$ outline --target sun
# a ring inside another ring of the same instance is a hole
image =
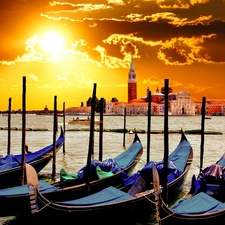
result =
[[[64,47],[64,39],[60,34],[52,32],[51,32],[44,34],[41,38],[39,42],[42,48],[48,53],[56,56],[56,55],[61,53],[63,51]]]

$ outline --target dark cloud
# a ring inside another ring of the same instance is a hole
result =
[[[189,1],[173,1],[173,5],[170,1],[161,1],[160,5],[155,1],[123,1],[123,4],[118,5],[104,1],[79,1],[63,1],[53,2],[45,0],[40,1],[32,0],[23,1],[21,0],[14,0],[10,1],[0,1],[0,19],[1,39],[0,46],[1,50],[0,55],[0,60],[12,60],[25,52],[25,41],[37,33],[38,34],[46,30],[57,28],[68,34],[69,40],[67,44],[68,49],[78,39],[84,39],[87,43],[85,51],[97,58],[100,56],[95,52],[96,45],[104,47],[109,55],[114,56],[121,57],[121,47],[122,45],[127,53],[135,52],[135,48],[148,42],[162,42],[157,44],[160,51],[166,56],[161,58],[171,63],[179,62],[181,63],[190,62],[189,57],[183,52],[183,48],[187,48],[187,54],[197,47],[199,51],[193,55],[209,62],[224,62],[225,49],[222,44],[224,37],[225,24],[224,19],[225,5],[224,1],[214,0],[204,3],[204,1],[191,5]],[[127,39],[127,44],[125,37],[115,43],[106,41],[111,35],[115,35],[114,38],[118,35],[132,35],[133,39]],[[191,38],[200,39],[191,46],[185,47],[185,43],[180,45],[181,38]],[[173,38],[179,40],[179,44],[173,43],[177,46],[164,46],[166,42],[170,42]],[[207,35],[207,39],[202,37]],[[143,42],[139,40],[142,38]]]
[[[188,60],[185,54],[181,54],[183,53],[179,52],[179,49],[175,48],[168,48],[160,50],[166,55],[166,58],[170,63],[175,62],[179,63],[184,64],[188,62]]]

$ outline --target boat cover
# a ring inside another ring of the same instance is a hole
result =
[[[108,204],[125,200],[129,200],[130,199],[135,198],[135,197],[114,187],[110,186],[110,187],[104,189],[99,192],[96,193],[85,197],[73,200],[66,201],[62,201],[58,202],[59,201],[54,201],[54,203],[58,203],[62,205],[73,206],[87,206],[103,204]]]
[[[9,188],[4,189],[0,189],[0,200],[1,198],[1,197],[10,196],[22,195],[30,193],[27,185],[23,185],[21,186],[17,186]],[[38,183],[40,187],[39,190],[39,192],[43,193],[47,192],[51,192],[59,189],[58,187],[54,187],[54,186],[48,183],[43,180],[39,180]]]
[[[67,172],[64,168],[61,168],[60,173],[60,180],[62,181],[73,180],[78,178],[77,174]]]
[[[215,199],[203,192],[201,192],[197,194],[186,200],[183,200],[178,203],[173,207],[172,206],[172,210],[178,214],[194,214],[201,213],[199,214],[210,212],[215,212],[219,210],[224,210],[225,208],[225,204]]]
[[[124,169],[133,163],[135,159],[139,153],[142,147],[142,143],[140,142],[135,142],[128,148],[130,149],[128,149],[121,154],[116,157],[115,157],[114,161],[118,164],[121,169]]]
[[[0,171],[2,171],[13,168],[19,166],[22,161],[22,155],[20,154],[12,155],[14,154],[9,154],[4,157],[0,158]],[[43,156],[47,153],[52,151],[53,149],[53,144],[50,145],[45,147],[35,152],[29,153],[27,153],[25,157],[26,161],[26,163],[31,163],[36,160],[37,160]],[[63,143],[65,139],[66,138],[62,135],[57,139],[56,143],[56,147],[57,147]]]
[[[208,184],[213,184],[224,185],[225,183],[225,176],[224,172],[225,166],[225,154],[223,154],[219,160],[216,163],[209,166],[204,169],[198,174],[197,179],[195,175],[192,176],[192,183],[190,191],[190,193],[194,193],[198,191],[202,191],[206,192],[208,188],[209,190],[210,188],[210,186],[205,185]]]
[[[124,169],[131,165],[134,161],[139,153],[142,147],[142,143],[140,142],[134,142],[128,149],[113,159],[111,158],[106,159],[102,161],[96,160],[95,159],[91,161],[90,170],[90,181],[101,179],[106,177],[111,176],[116,173],[119,172]],[[63,180],[79,179],[81,183],[85,182],[84,176],[86,168],[86,166],[85,166],[79,170],[76,174],[71,173],[67,173],[65,169],[61,169],[60,173],[60,177],[62,181]]]
[[[1,157],[0,160],[0,171],[2,171],[7,170],[12,168],[20,166],[19,165],[19,164],[16,159],[15,155],[9,154],[4,157]]]
[[[189,157],[191,149],[191,146],[189,141],[182,141],[173,152],[169,155],[168,160],[173,162],[175,165],[178,171],[181,171],[179,172],[183,173]]]
[[[168,182],[171,182],[178,177],[183,173],[188,160],[190,154],[191,148],[190,142],[186,141],[181,141],[183,142],[180,142],[176,149],[169,155],[168,160]],[[148,184],[152,181],[152,169],[153,165],[155,165],[158,171],[160,177],[163,173],[164,162],[163,160],[159,162],[151,161],[144,167],[140,170],[128,177],[126,174],[123,174],[124,185],[126,186],[129,185],[133,185],[137,180],[140,175]]]
[[[30,153],[27,153],[25,159],[26,157],[26,163],[28,163],[28,164],[40,158],[47,153],[52,151],[53,149],[53,144],[50,145],[45,147],[38,151]],[[65,136],[61,135],[56,141],[56,148],[61,145],[64,141],[65,140]],[[22,162],[22,155],[20,154],[16,155],[15,156],[17,160],[17,161]]]
[[[221,157],[216,163],[216,164],[221,166],[224,167],[225,167],[225,152]]]

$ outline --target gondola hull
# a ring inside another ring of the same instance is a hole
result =
[[[42,149],[32,153],[29,153],[25,154],[25,163],[28,163],[33,166],[37,173],[38,173],[50,162],[53,157],[53,151],[58,152],[62,146],[65,140],[65,137],[63,132],[61,129],[61,133],[56,143],[55,150],[53,144],[49,145]],[[8,164],[12,163],[16,163],[16,166],[11,168],[6,168],[8,162],[2,165],[1,169],[0,170],[0,187],[3,188],[9,186],[19,185],[21,182],[21,166],[22,156],[20,155],[15,155],[14,158],[15,162],[11,162]],[[7,169],[3,169],[3,167],[5,168]]]
[[[119,155],[117,157],[128,155],[133,155],[133,160],[124,168],[120,171],[116,173],[111,176],[96,180],[91,181],[89,184],[89,194],[94,193],[98,191],[111,185],[117,187],[123,185],[123,180],[122,178],[124,173],[129,175],[133,172],[143,153],[143,147],[141,143],[137,134],[135,134],[134,140],[130,148],[123,152]],[[7,189],[5,193],[0,189],[0,203],[6,206],[0,210],[0,216],[30,215],[31,214],[30,205],[30,198],[28,192],[28,188],[25,184],[25,186],[17,187],[14,189]],[[79,180],[73,179],[75,180],[57,182],[52,185],[50,185],[45,182],[39,180],[39,184],[42,189],[42,193],[46,198],[58,201],[62,200],[66,200],[71,198],[76,198],[81,197],[87,195],[87,188],[85,183],[79,184]]]
[[[215,163],[211,165],[200,171],[197,177],[193,174],[192,180],[192,184],[189,192],[182,198],[177,200],[176,204],[169,206],[164,202],[162,196],[160,196],[160,224],[164,225],[171,224],[205,224],[203,223],[212,224],[224,224],[225,220],[225,203],[224,205],[225,198],[224,196],[225,184],[223,176],[223,172],[225,167],[225,154],[223,154],[221,158]]]
[[[42,196],[38,195],[38,206],[39,206],[38,210],[41,210],[37,213],[41,216],[54,215],[60,219],[62,217],[72,217],[83,218],[87,217],[98,218],[102,216],[102,215],[106,216],[117,215],[118,218],[125,214],[129,214],[130,216],[139,214],[143,215],[147,213],[153,213],[155,209],[154,200],[154,194],[153,190],[148,190],[148,191],[141,193],[135,197],[130,199],[108,204],[102,204],[98,206],[95,205],[91,206],[67,206],[55,203],[52,203],[47,199]],[[181,188],[186,176],[189,169],[189,165],[185,173],[185,174],[172,184],[171,183],[168,189],[168,193],[173,195],[177,195]],[[69,199],[67,200],[71,199],[71,195]]]
[[[210,213],[198,214],[200,213],[192,214],[177,214],[170,210],[167,205],[163,204],[165,205],[161,205],[160,214],[161,219],[160,222],[161,225],[168,225],[172,224],[177,225],[183,224],[181,225],[188,225],[193,224],[191,225],[208,224],[224,224],[225,220],[225,210],[221,210],[216,212]]]
[[[150,181],[146,182],[144,181],[143,177],[147,178],[145,174],[139,176],[135,183],[131,188],[127,186],[121,188],[109,187],[93,194],[84,196],[79,198],[75,198],[71,197],[64,200],[54,200],[46,197],[37,190],[37,203],[38,207],[36,213],[40,215],[55,215],[60,217],[69,216],[78,218],[89,217],[101,217],[101,215],[107,216],[114,215],[121,216],[125,214],[133,215],[138,213],[142,213],[146,211],[153,212],[154,206],[154,190]],[[178,167],[183,168],[179,176],[168,183],[168,195],[174,196],[178,194],[182,188],[184,182],[193,161],[193,151],[191,146],[187,140],[182,140],[171,156],[171,158],[177,159],[176,164]],[[152,175],[148,174],[148,180]],[[125,189],[129,188],[129,191]],[[182,153],[183,151],[184,159]]]

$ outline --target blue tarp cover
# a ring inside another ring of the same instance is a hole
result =
[[[225,167],[225,152],[221,157],[216,163],[217,164],[223,167]]]
[[[3,158],[0,158],[0,171],[8,170],[9,169],[19,166],[19,164],[16,160],[16,159],[15,155],[9,154],[7,155]]]
[[[90,181],[97,180],[114,174],[124,169],[132,164],[139,153],[142,147],[143,147],[141,142],[134,142],[129,148],[113,159],[111,158],[106,159],[102,161],[96,160],[95,159],[91,161],[89,177]],[[86,165],[78,171],[77,174],[70,174],[65,171],[65,169],[61,169],[60,173],[61,177],[61,180],[65,180],[78,179],[81,183],[85,182],[84,178],[84,174],[86,169]]]
[[[106,172],[110,172],[110,174],[114,174],[117,172],[121,171],[121,169],[117,163],[116,163],[114,159],[113,159],[110,158],[103,161],[96,160],[92,160],[91,162],[89,174],[89,180],[91,181],[100,179],[99,174],[97,172],[99,172],[99,170]],[[85,171],[87,167],[85,166],[79,170],[77,174],[77,178],[76,179],[80,180],[80,184],[81,183],[85,182],[85,176],[84,178]],[[103,173],[100,174],[102,177],[103,175]],[[60,178],[63,179],[63,177]]]
[[[225,176],[224,172],[225,166],[225,154],[223,154],[219,160],[216,163],[209,166],[205,168],[198,174],[197,179],[195,175],[192,176],[192,183],[190,191],[190,193],[193,193],[202,191],[206,192],[208,188],[209,190],[210,188],[210,186],[206,186],[206,184],[219,184],[217,185],[223,184],[224,186],[225,182]]]
[[[131,165],[136,157],[140,151],[140,150],[142,147],[142,143],[140,142],[135,142],[128,148],[130,149],[128,149],[116,157],[114,159],[117,164],[118,164],[121,169],[125,169],[127,166]]]
[[[171,182],[182,174],[184,170],[191,151],[191,146],[189,141],[182,141],[184,142],[180,142],[176,149],[169,155],[168,160],[168,183]],[[139,176],[140,176],[148,183],[152,182],[152,166],[155,165],[160,177],[163,172],[164,163],[163,160],[159,162],[151,161],[145,165],[146,166],[136,173],[131,175],[129,177],[124,174],[123,181],[124,179],[124,184],[125,186],[134,184]]]
[[[0,198],[2,197],[9,196],[20,195],[27,194],[29,193],[28,186],[26,185],[21,185],[23,186],[18,186],[4,189],[0,189]],[[42,193],[55,191],[56,190],[60,188],[56,187],[55,187],[46,182],[42,180],[39,180],[38,183],[40,187],[39,190]]]
[[[26,163],[28,163],[28,164],[38,159],[39,158],[40,158],[47,153],[52,151],[53,149],[53,144],[50,145],[45,147],[35,152],[29,153],[26,154]],[[57,147],[63,143],[65,139],[65,137],[64,136],[60,136],[57,140],[56,143],[56,147]],[[20,154],[16,155],[15,156],[19,162],[22,162],[22,155]]]
[[[179,172],[183,173],[185,167],[190,154],[191,148],[190,142],[188,141],[182,141],[173,152],[169,155],[168,160],[173,162],[175,165],[178,171],[181,171]]]
[[[67,201],[54,202],[54,203],[58,203],[63,205],[78,206],[87,206],[103,204],[107,204],[115,202],[117,202],[134,198],[135,197],[118,189],[114,187],[110,186],[111,187],[106,188],[101,191],[96,193],[79,199]]]
[[[201,192],[186,200],[184,200],[175,205],[172,209],[172,210],[178,214],[193,214],[211,212],[216,212],[216,211],[225,209],[225,204],[211,197],[203,192]]]
[[[20,164],[22,161],[22,155],[20,154],[15,155],[9,154],[4,157],[0,158],[0,171],[2,171],[13,168],[19,166],[19,162]],[[47,153],[52,151],[53,149],[53,144],[50,145],[45,147],[35,152],[29,153],[27,153],[25,157],[26,161],[26,163],[30,163],[40,158]],[[56,142],[56,147],[63,143],[65,139],[65,138],[63,135],[59,137]]]

